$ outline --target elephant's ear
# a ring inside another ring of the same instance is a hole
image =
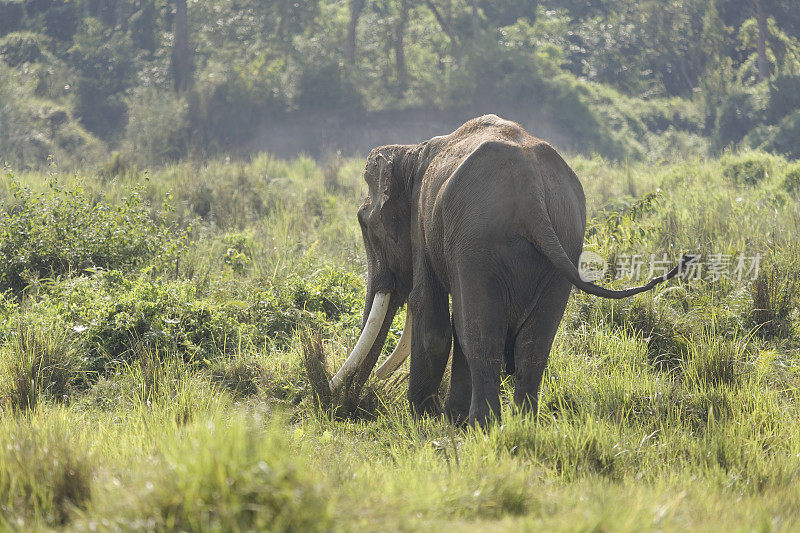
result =
[[[382,191],[383,189],[380,206],[380,217],[387,234],[394,242],[398,241],[400,232],[402,203],[401,198],[403,195],[404,185],[396,175],[393,159],[389,158],[382,154],[377,154],[382,166],[380,171]]]

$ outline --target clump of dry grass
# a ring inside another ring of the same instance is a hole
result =
[[[302,336],[302,361],[315,403],[318,408],[331,414],[336,419],[371,419],[378,415],[387,404],[385,399],[392,396],[398,387],[398,380],[391,380],[387,382],[372,382],[358,388],[352,381],[344,385],[340,391],[332,391],[329,384],[332,374],[329,370],[328,358],[326,353],[322,336],[320,332],[305,331]]]
[[[800,289],[800,276],[797,271],[786,266],[777,264],[771,261],[761,269],[751,288],[751,293],[753,304],[751,318],[759,336],[766,339],[787,338],[792,335],[792,313],[798,305],[798,293]]]

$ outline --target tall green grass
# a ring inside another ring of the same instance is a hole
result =
[[[612,260],[630,254],[678,257],[681,252],[762,257],[758,274],[735,279],[677,281],[626,301],[608,301],[575,292],[553,348],[536,416],[517,413],[512,404],[513,376],[504,377],[503,420],[485,430],[460,429],[439,418],[412,419],[404,398],[406,366],[390,384],[375,384],[361,414],[346,421],[320,406],[304,366],[304,339],[313,334],[332,365],[341,364],[358,335],[366,266],[354,213],[364,189],[360,181],[361,161],[335,158],[322,165],[306,157],[288,162],[261,155],[248,162],[181,163],[147,172],[124,166],[85,176],[9,174],[0,185],[0,229],[31,256],[59,258],[36,270],[6,254],[0,279],[21,280],[0,298],[0,518],[5,529],[276,530],[488,530],[797,529],[800,476],[800,353],[797,285],[800,251],[795,243],[800,217],[796,164],[761,152],[727,153],[719,159],[649,166],[575,157],[570,160],[585,185],[590,223],[585,246]],[[400,312],[385,351],[393,348],[405,318]],[[77,219],[85,233],[64,240]],[[125,233],[127,246],[114,250],[117,233]],[[13,232],[23,218],[31,232]]]

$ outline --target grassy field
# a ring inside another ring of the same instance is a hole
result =
[[[632,299],[614,302],[574,293],[554,346],[536,420],[504,409],[503,422],[484,430],[457,429],[440,419],[413,420],[407,412],[403,377],[373,386],[374,394],[356,419],[340,421],[318,407],[302,363],[304,339],[319,334],[332,368],[341,363],[358,336],[366,267],[355,212],[363,192],[360,160],[277,160],[263,154],[249,162],[184,163],[148,172],[118,164],[87,175],[51,170],[50,174],[4,172],[0,185],[0,514],[3,529],[280,530],[439,530],[445,526],[474,530],[791,530],[800,528],[800,212],[800,164],[756,151],[676,164],[616,165],[600,159],[570,158],[586,189],[590,222],[585,246],[616,263],[633,254],[677,257],[683,251],[728,258],[731,268],[760,254],[758,275],[675,281]],[[400,312],[385,350],[393,348],[405,318]]]

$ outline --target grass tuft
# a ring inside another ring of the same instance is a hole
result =
[[[751,286],[752,310],[750,317],[758,335],[765,339],[788,338],[793,334],[792,314],[799,305],[798,296],[800,292],[800,276],[796,269],[790,269],[783,265],[778,265],[771,261],[761,267],[757,277]]]
[[[21,529],[36,529],[42,524],[52,527],[65,526],[74,516],[75,511],[85,508],[91,496],[92,481],[95,468],[91,450],[76,436],[66,412],[58,409],[51,413],[36,412],[29,418],[5,419],[0,422],[0,506],[2,510],[0,524]]]
[[[44,326],[40,324],[30,324],[19,321],[10,333],[6,342],[0,349],[0,402],[13,411],[21,411],[33,409],[41,400],[63,402],[68,400],[74,389],[85,377],[82,367],[82,362],[77,355],[72,344],[63,328],[56,325]]]

